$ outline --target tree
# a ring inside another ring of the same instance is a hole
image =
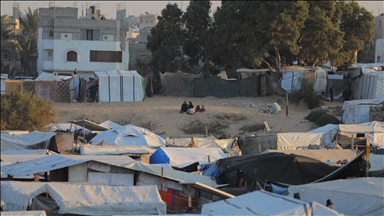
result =
[[[373,44],[374,26],[373,20],[374,16],[363,7],[360,7],[358,3],[353,1],[348,3],[342,1],[338,1],[337,6],[339,7],[342,14],[340,18],[340,22],[339,29],[344,33],[343,40],[343,46],[339,52],[331,54],[330,58],[333,65],[346,68],[352,65],[356,62],[357,52],[364,49],[364,44]]]
[[[184,47],[183,48],[184,52],[188,57],[190,67],[196,67],[195,71],[203,70],[199,66],[200,62],[204,62],[205,71],[209,74],[208,67],[209,67],[208,46],[209,42],[208,41],[209,32],[211,27],[212,19],[209,15],[211,6],[210,0],[206,0],[202,1],[191,0],[189,5],[186,10],[186,12],[183,16],[182,19],[186,26],[185,39]]]
[[[177,4],[172,4],[168,3],[166,8],[162,10],[160,18],[158,17],[159,21],[156,26],[151,29],[146,48],[152,52],[152,58],[150,62],[150,66],[156,75],[159,72],[164,73],[167,71],[178,71],[184,65],[188,65],[182,47],[183,47],[184,37],[183,23],[181,19],[182,11],[178,8]]]
[[[16,24],[13,18],[12,18],[7,15],[2,15],[1,18],[1,40],[4,41],[8,40],[13,33],[15,33],[15,24]]]
[[[336,55],[343,46],[343,39],[344,33],[339,28],[340,13],[336,5],[336,1],[308,1],[309,7],[309,14],[304,24],[304,28],[301,29],[299,38],[298,39],[298,44],[300,48],[300,51],[298,55],[298,62],[304,61],[306,64],[314,66],[320,63],[324,63],[328,60],[330,55]]]
[[[32,12],[28,6],[28,11],[25,11],[26,15],[20,18],[21,33],[20,35],[16,35],[14,39],[10,40],[10,41],[19,51],[21,55],[21,65],[23,68],[25,74],[28,74],[28,65],[31,60],[31,56],[36,55],[37,53],[37,41],[39,21],[39,12],[37,8]]]
[[[31,92],[17,91],[14,91],[0,95],[1,113],[1,130],[10,130],[45,131],[46,125],[53,122],[55,115],[52,108],[53,103],[41,98],[37,98],[37,96]]]

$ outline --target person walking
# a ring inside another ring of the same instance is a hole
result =
[[[330,101],[333,102],[334,94],[334,85],[332,85],[329,90],[330,97]]]

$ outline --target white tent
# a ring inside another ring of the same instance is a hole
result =
[[[320,146],[322,137],[323,134],[319,133],[303,133],[294,132],[290,133],[277,133],[277,149],[282,150],[295,150],[299,147],[307,147],[310,145],[316,145]]]
[[[68,183],[59,183],[51,182],[47,183],[39,182],[14,182],[1,182],[1,197],[5,204],[7,210],[16,211],[26,210],[30,200],[42,193],[48,193],[59,207],[59,214],[103,215],[141,215],[166,214],[166,204],[162,200],[156,186],[136,186],[132,187],[122,186],[112,186]]]
[[[341,213],[348,215],[384,215],[384,183],[383,178],[357,178],[355,179],[347,179],[331,181],[320,183],[292,186],[288,188],[289,196],[293,197],[293,193],[299,193],[302,200],[310,202],[317,202],[325,204],[327,199],[330,199],[333,203],[333,209]]]
[[[42,148],[45,149],[48,147],[50,139],[57,134],[53,132],[30,132],[32,133],[18,135],[3,133],[1,135],[1,151],[10,150],[34,149]]]
[[[384,99],[366,99],[364,100],[358,100],[344,101],[342,109],[343,110],[343,114],[341,119],[342,123],[347,124],[356,124],[360,123],[369,122],[370,120],[370,107],[379,105],[383,103]]]
[[[4,216],[47,216],[46,212],[43,210],[37,210],[33,211],[7,211],[1,212],[1,215]]]
[[[306,68],[298,66],[288,66],[282,68],[282,76],[280,80],[281,86],[285,91],[289,92],[296,89],[300,89],[301,87],[301,81],[300,81],[305,75],[305,74],[311,72],[309,71],[314,71],[313,79],[314,87],[314,91],[317,93],[326,92],[327,88],[327,73],[326,71],[322,69],[317,67],[313,68]]]
[[[70,76],[55,76],[54,74],[45,72],[43,72],[34,80],[41,81],[39,80],[52,81],[61,81],[73,78]]]
[[[262,191],[256,191],[232,198],[203,205],[201,214],[210,215],[341,215],[341,214],[318,203],[314,202],[308,202],[284,196]]]
[[[216,161],[222,158],[226,158],[228,156],[219,148],[189,148],[167,147],[161,147],[156,150],[150,157],[150,164],[157,164],[164,163],[169,164],[174,167],[182,168],[197,162],[200,164],[202,164]]]
[[[321,145],[321,146],[330,148],[334,148],[336,144],[336,138],[335,138],[339,130],[339,129],[338,125],[334,124],[328,124],[324,126],[323,126],[307,132],[308,133],[313,133],[317,134],[318,133],[322,134]]]
[[[81,145],[80,148],[80,154],[85,155],[110,155],[131,154],[150,154],[154,152],[154,150],[150,148],[143,146],[128,146],[110,145],[106,144],[102,146],[98,146],[87,144],[85,145]]]
[[[89,143],[96,144],[104,141],[105,143],[110,144],[118,145],[133,146],[143,146],[157,148],[165,145],[164,139],[152,132],[144,128],[129,124],[127,125],[118,127],[114,127],[114,128],[100,133],[91,139]]]
[[[142,84],[141,75],[136,72],[138,71],[128,71],[112,70],[106,71],[94,72],[95,76],[99,81],[99,102],[130,102],[143,101],[144,97],[144,92]]]
[[[380,148],[384,148],[384,122],[375,121],[371,122],[370,122],[358,124],[340,124],[339,127],[340,132],[347,133],[357,134],[358,133],[362,134],[366,134],[366,136],[370,136],[370,142],[373,146],[377,146]]]
[[[108,120],[104,122],[99,124],[101,126],[111,129],[115,127],[117,127],[122,126],[109,120]]]
[[[384,155],[374,154],[372,154],[371,152],[369,161],[371,166],[369,170],[370,171],[375,171],[384,170]]]
[[[384,71],[379,71],[379,72],[371,70],[367,72],[363,69],[364,76],[362,94],[362,99],[384,99]]]

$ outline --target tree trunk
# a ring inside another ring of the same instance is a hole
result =
[[[276,46],[275,49],[276,54],[275,63],[275,67],[277,72],[280,73],[281,73],[281,57],[279,53],[279,50]]]

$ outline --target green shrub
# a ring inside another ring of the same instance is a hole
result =
[[[53,104],[52,102],[41,98],[37,98],[32,92],[18,91],[14,91],[1,95],[1,130],[19,130],[34,131],[36,130],[41,131],[45,131],[46,125],[54,121],[54,113],[52,108]]]
[[[311,122],[316,122],[323,114],[327,114],[326,111],[322,110],[317,110],[310,112],[310,114],[304,118]]]
[[[324,113],[324,114],[320,116],[321,117],[317,119],[315,123],[316,125],[320,127],[324,126],[328,124],[341,124],[341,121],[336,117],[333,115],[327,114],[329,113]]]
[[[308,109],[312,109],[320,106],[321,102],[319,98],[315,92],[313,87],[313,83],[309,83],[311,82],[306,78],[302,78],[304,79],[301,79],[301,88],[296,90],[291,91],[290,95],[289,93],[289,98],[290,102],[296,104],[297,106],[302,99],[306,104]]]

